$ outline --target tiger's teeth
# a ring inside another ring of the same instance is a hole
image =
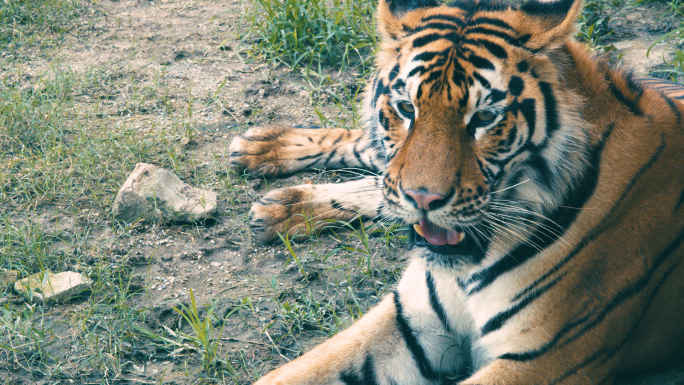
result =
[[[462,232],[460,233],[459,234],[458,242],[456,243],[459,243],[463,241],[465,237],[465,233]]]
[[[424,237],[424,235],[422,227],[420,224],[414,224],[413,226],[415,231],[422,237]]]

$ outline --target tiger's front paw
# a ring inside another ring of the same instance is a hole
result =
[[[270,243],[279,239],[279,233],[292,239],[303,236],[308,236],[312,228],[311,221],[315,210],[311,201],[313,186],[308,185],[273,190],[252,204],[249,214],[251,227],[256,241],[263,243]]]
[[[256,176],[274,176],[286,173],[287,166],[284,159],[286,158],[283,153],[284,148],[281,138],[288,133],[289,129],[282,127],[268,127],[266,128],[253,128],[249,130],[244,134],[233,139],[229,147],[229,166],[238,171],[247,171]]]

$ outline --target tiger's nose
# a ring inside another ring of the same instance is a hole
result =
[[[446,198],[441,194],[435,193],[431,193],[424,191],[417,191],[409,189],[403,190],[403,191],[407,198],[407,200],[411,201],[418,209],[429,211],[434,210],[446,204]]]

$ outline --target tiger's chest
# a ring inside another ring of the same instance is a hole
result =
[[[454,330],[468,334],[471,341],[471,357],[473,369],[477,370],[495,359],[512,353],[538,350],[547,342],[554,331],[547,328],[555,323],[548,321],[554,308],[546,302],[555,294],[539,299],[558,283],[553,278],[547,282],[536,280],[531,272],[542,267],[540,262],[533,257],[523,266],[510,271],[479,269],[466,273],[456,268],[449,268],[441,264],[427,262],[428,269],[437,281],[435,285],[438,298],[450,320],[460,324],[452,326]],[[431,259],[428,252],[423,252],[422,257],[427,261],[434,260],[434,255]]]

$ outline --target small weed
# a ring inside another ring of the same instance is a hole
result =
[[[188,323],[192,328],[195,335],[193,336],[180,332],[179,334],[197,346],[202,355],[202,361],[207,372],[212,368],[218,356],[219,342],[223,329],[221,328],[216,337],[212,323],[212,319],[217,302],[216,301],[208,308],[206,318],[200,320],[193,290],[189,289],[191,303],[188,307],[179,302],[180,308],[172,308],[181,315]]]
[[[216,300],[209,306],[206,312],[206,317],[202,318],[199,313],[193,290],[189,289],[190,302],[189,306],[179,302],[179,307],[173,307],[173,310],[177,312],[188,324],[191,327],[193,334],[185,333],[179,330],[175,331],[164,325],[162,326],[166,331],[165,335],[156,334],[141,326],[136,324],[134,328],[145,336],[154,340],[160,341],[164,347],[176,349],[176,351],[187,350],[195,351],[200,354],[205,371],[210,374],[217,370],[216,365],[222,363],[219,357],[219,352],[221,336],[223,331],[223,326],[217,332],[214,328],[213,323],[218,317],[213,313],[217,304]]]
[[[612,45],[604,45],[605,40],[614,32],[609,24],[610,18],[626,4],[626,0],[588,0],[584,2],[584,9],[578,20],[578,32],[575,38],[588,44],[592,49],[604,52],[610,52],[616,48]]]

